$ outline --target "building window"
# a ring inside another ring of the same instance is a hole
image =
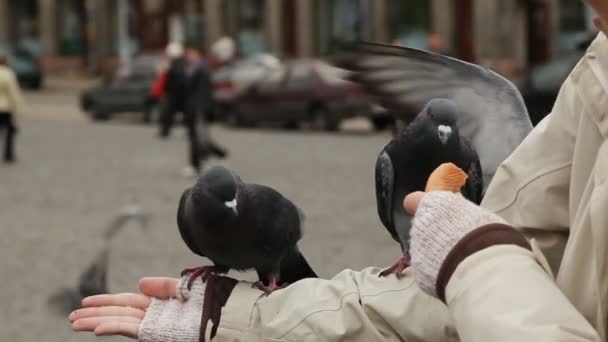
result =
[[[193,0],[186,0],[184,6],[185,22],[186,44],[203,48],[206,39],[204,34],[205,30],[203,9],[201,1]]]
[[[431,1],[427,0],[389,0],[389,14],[391,37],[391,41],[405,46],[422,49],[427,49],[427,36],[431,27],[430,22]]]
[[[23,0],[19,1],[13,1],[9,2],[11,25],[12,40],[16,43],[20,43],[24,40],[28,40],[38,36],[39,32],[38,17],[38,6],[36,0]]]
[[[585,6],[582,1],[560,0],[559,19],[560,26],[559,41],[559,51],[562,52],[574,50],[576,49],[578,44],[586,37],[587,31],[586,11]]]
[[[265,20],[264,16],[265,2],[264,0],[240,0],[239,17],[239,29],[237,41],[240,54],[244,57],[250,56],[254,54],[266,51],[265,37],[264,32],[264,26]]]
[[[125,60],[139,52],[140,47],[139,45],[138,30],[139,22],[137,5],[134,0],[114,0],[111,2],[114,21],[112,29],[112,36],[114,37],[113,52],[122,59]]]
[[[370,0],[319,0],[317,3],[317,10],[319,21],[319,50],[321,54],[333,54],[342,50],[346,44],[358,40],[370,40],[372,37],[372,32],[371,23],[372,15],[370,15],[371,8],[371,4]]]
[[[245,57],[264,52],[267,50],[265,34],[265,11],[266,5],[264,0],[233,0],[229,1],[222,1],[223,23],[223,30],[230,36],[234,38],[237,46],[239,56]]]
[[[77,0],[63,0],[60,4],[60,24],[59,28],[60,40],[60,51],[63,56],[78,56],[83,55],[85,51],[84,26],[83,20],[84,16],[84,2]]]

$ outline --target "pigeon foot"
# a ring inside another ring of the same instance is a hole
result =
[[[200,276],[204,284],[212,274],[220,273],[224,273],[215,266],[203,266],[201,267],[190,268],[184,269],[181,273],[182,277],[189,274],[187,285],[187,289],[190,290],[194,281]]]
[[[260,280],[259,280],[252,285],[252,288],[256,288],[264,292],[266,296],[268,296],[273,292],[279,289],[286,287],[286,283],[280,286],[277,284],[276,279],[271,279],[268,286],[264,285],[264,283]]]
[[[410,266],[410,257],[404,255],[394,264],[390,267],[386,269],[379,273],[379,277],[385,277],[391,274],[395,274],[395,276],[399,279],[401,278],[402,274],[402,273],[406,268]]]

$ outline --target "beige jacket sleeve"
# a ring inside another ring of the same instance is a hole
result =
[[[599,337],[592,327],[572,305],[537,261],[533,252],[516,246],[502,245],[488,248],[469,256],[458,266],[446,288],[446,301],[461,340],[470,342],[531,341],[571,342],[578,341],[600,341]]]
[[[422,292],[414,283],[410,273],[400,280],[395,277],[379,278],[380,269],[370,268],[358,273],[347,269],[330,280],[314,279],[305,279],[291,285],[285,289],[273,293],[267,297],[260,296],[260,290],[252,289],[249,283],[239,283],[232,293],[222,311],[220,325],[213,341],[361,341],[369,342],[378,341],[458,341],[457,335],[452,325],[448,310],[442,302]]]
[[[592,327],[559,290],[536,257],[535,253],[516,246],[495,246],[476,253],[464,260],[454,273],[446,289],[447,307],[440,301],[425,294],[414,284],[410,273],[400,280],[394,277],[378,278],[378,269],[369,268],[361,272],[343,271],[331,280],[305,279],[266,297],[262,297],[259,290],[253,289],[249,283],[239,283],[223,308],[221,321],[214,341],[459,341],[458,334],[462,341],[601,341]]]
[[[563,85],[551,114],[538,125],[519,147],[498,169],[482,205],[498,214],[525,233],[531,242],[539,246],[547,258],[556,277],[556,284],[581,314],[591,323],[605,342],[607,336],[608,314],[608,262],[608,147],[608,40],[601,32]]]

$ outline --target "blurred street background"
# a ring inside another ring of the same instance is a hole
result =
[[[561,84],[594,36],[590,13],[580,0],[119,0],[0,0],[0,53],[6,53],[24,91],[25,106],[17,115],[19,130],[16,140],[17,163],[9,165],[0,164],[0,314],[0,341],[94,341],[94,335],[72,333],[66,317],[50,311],[46,300],[61,287],[75,286],[79,276],[102,248],[104,230],[125,207],[135,205],[150,216],[146,232],[130,220],[110,243],[108,286],[111,292],[137,291],[137,280],[144,275],[178,275],[181,269],[204,263],[188,250],[178,234],[175,218],[179,195],[196,180],[180,172],[187,163],[188,138],[179,121],[168,140],[160,140],[157,133],[164,102],[151,91],[156,78],[168,66],[164,48],[172,41],[200,49],[212,73],[213,102],[202,118],[215,140],[230,152],[228,159],[205,162],[205,167],[219,164],[235,170],[246,181],[270,185],[294,201],[306,214],[301,250],[321,277],[329,277],[346,268],[359,269],[369,266],[389,266],[401,252],[380,224],[376,211],[373,170],[379,149],[388,141],[397,122],[356,85],[347,81],[348,73],[331,65],[352,41],[365,40],[422,48],[486,66],[514,81],[523,94],[534,124],[549,112]],[[250,274],[231,274],[239,278],[254,279]]]

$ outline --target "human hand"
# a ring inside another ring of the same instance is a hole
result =
[[[405,208],[406,212],[413,216],[416,212],[420,203],[420,202],[426,193],[421,191],[417,191],[412,193],[411,193],[406,196],[403,202],[404,210]]]
[[[179,279],[162,277],[148,277],[140,279],[139,288],[142,294],[133,293],[105,294],[88,297],[82,301],[83,308],[76,310],[68,316],[74,331],[83,331],[94,332],[96,336],[119,335],[136,339],[139,335],[140,325],[153,298],[166,299],[176,297],[176,287]]]
[[[464,198],[461,194],[448,191],[432,191],[427,193],[421,192],[414,192],[405,197],[403,203],[404,209],[414,216],[411,232],[410,248],[411,264],[415,282],[427,293],[445,300],[445,288],[451,276],[460,262],[476,252],[491,246],[501,244],[515,244],[525,248],[530,248],[522,234],[506,224],[504,220],[491,212],[478,206]]]

